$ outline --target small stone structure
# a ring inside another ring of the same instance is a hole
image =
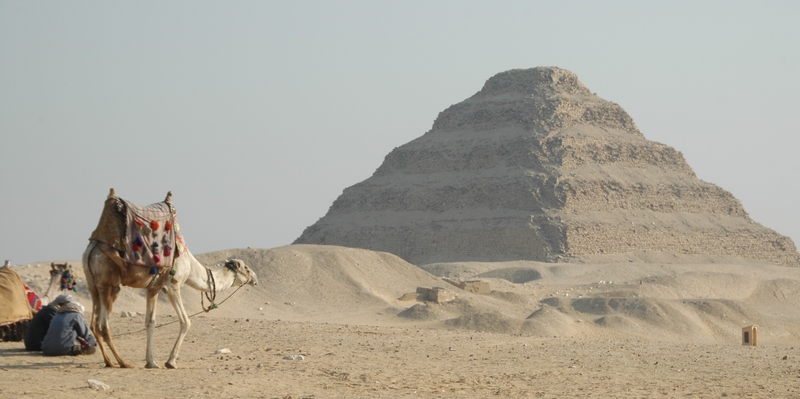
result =
[[[751,325],[742,328],[742,346],[757,346],[757,325]]]
[[[473,293],[475,294],[486,295],[491,293],[491,289],[489,283],[484,281],[476,280],[471,280],[465,281],[455,280],[444,278],[444,280],[452,285],[461,289],[467,292]]]
[[[425,301],[429,301],[439,303],[443,303],[448,302],[454,300],[457,296],[455,292],[447,290],[442,287],[435,287],[431,288],[425,287],[418,287],[416,291],[418,295],[418,299]]]

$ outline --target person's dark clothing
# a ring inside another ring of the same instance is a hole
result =
[[[25,349],[28,351],[41,351],[42,342],[48,331],[51,321],[56,314],[58,309],[58,305],[53,303],[41,308],[34,316],[30,322],[24,338]]]
[[[72,303],[62,306],[51,322],[47,333],[42,343],[42,350],[44,355],[53,356],[87,354],[94,353],[97,343],[95,338],[89,329],[82,315],[79,311],[70,311],[69,306]],[[87,350],[87,345],[93,348]],[[87,343],[81,342],[81,339]]]

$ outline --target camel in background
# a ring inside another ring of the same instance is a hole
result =
[[[51,302],[63,290],[70,291],[75,291],[74,287],[78,284],[74,277],[72,266],[67,263],[57,264],[51,261],[50,280],[49,285],[44,295],[38,298],[41,300],[41,305],[44,306]]]

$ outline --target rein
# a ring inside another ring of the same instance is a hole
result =
[[[218,307],[214,302],[216,297],[216,287],[215,280],[212,273],[210,269],[206,268],[207,272],[208,279],[210,280],[211,290],[210,292],[205,292],[201,293],[201,307],[205,312],[209,312],[209,311]],[[205,307],[203,299],[203,295],[209,300],[210,304],[208,308]]]
[[[216,297],[216,287],[215,280],[212,273],[210,269],[206,268],[208,278],[211,283],[211,291],[207,292],[201,293],[201,307],[203,308],[204,312],[208,312],[213,309],[215,309],[219,306],[214,302]],[[230,270],[234,273],[234,281],[235,283],[237,273],[236,266],[230,261],[225,263],[224,267]],[[238,288],[221,302],[220,301],[220,305],[229,298],[244,285],[247,283],[243,282]],[[203,296],[209,300],[210,304],[207,309],[204,304]]]
[[[197,312],[188,316],[189,319],[200,314],[209,312],[210,310],[218,308],[219,305],[221,305],[236,293],[240,289],[246,284],[246,282],[241,284],[232,292],[218,304],[215,304],[211,298],[215,298],[215,292],[210,295],[209,301],[211,301],[211,305],[206,309],[203,302],[203,293],[201,293],[201,306],[203,307],[203,311]],[[146,331],[146,328],[143,329],[115,335],[120,336],[128,335],[141,332]],[[180,319],[169,322],[161,324],[154,327],[154,328],[158,328],[178,322],[180,322]],[[211,274],[210,269],[207,269],[212,285],[212,287],[215,287],[215,283],[213,277]],[[207,297],[210,294],[205,293]]]

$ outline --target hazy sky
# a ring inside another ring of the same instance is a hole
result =
[[[252,1],[101,1],[0,1],[0,257],[15,264],[79,259],[96,224],[109,188],[114,187],[119,196],[142,205],[161,201],[170,189],[187,243],[193,253],[245,247],[271,248],[289,244],[323,215],[345,188],[369,177],[392,149],[425,134],[440,111],[473,95],[494,74],[519,67],[556,66],[571,70],[593,92],[624,107],[647,138],[681,150],[698,177],[732,192],[756,221],[800,242],[800,183],[800,129],[797,120],[800,98],[800,2],[672,1],[494,1]]]

